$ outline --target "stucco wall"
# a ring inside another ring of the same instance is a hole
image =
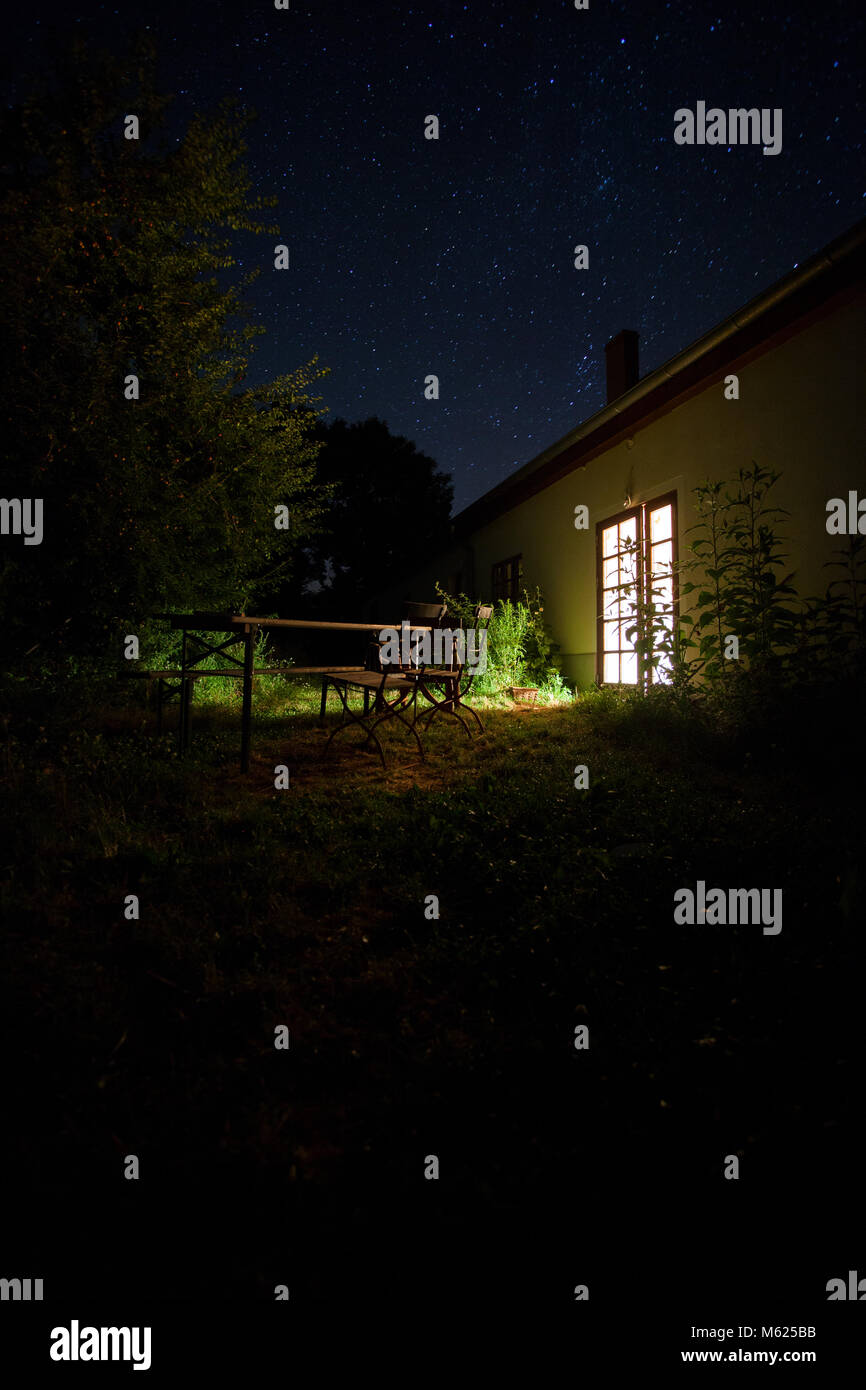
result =
[[[725,400],[722,377],[585,465],[484,527],[473,536],[475,587],[480,598],[488,598],[492,564],[522,552],[527,587],[541,586],[545,599],[545,614],[560,645],[565,673],[583,685],[594,680],[596,639],[595,524],[622,509],[627,492],[635,504],[676,489],[678,501],[680,557],[688,544],[687,529],[695,520],[691,489],[706,478],[729,479],[753,460],[782,474],[770,497],[792,514],[784,527],[800,593],[823,592],[831,575],[821,567],[841,541],[826,534],[826,501],[854,489],[866,496],[866,456],[863,343],[866,336],[866,296],[861,296],[749,361],[728,367],[739,375],[740,400]],[[589,507],[589,530],[574,529],[574,508],[581,503]],[[424,571],[438,572],[435,563]]]

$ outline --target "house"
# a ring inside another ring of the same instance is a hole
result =
[[[662,573],[667,562],[685,556],[696,515],[693,489],[707,479],[729,481],[753,461],[782,475],[772,492],[773,503],[791,513],[783,525],[797,590],[803,595],[824,593],[830,576],[822,567],[841,543],[827,528],[829,499],[866,494],[866,397],[864,377],[866,225],[863,221],[652,373],[638,377],[638,334],[624,329],[606,346],[607,400],[605,407],[458,514],[453,521],[453,547],[417,571],[397,598],[432,599],[437,579],[451,593],[462,590],[485,601],[517,596],[524,585],[542,588],[547,622],[560,646],[564,673],[583,687],[595,681],[634,683],[637,663],[619,624],[601,621],[626,566],[629,537],[643,547],[645,564]]]

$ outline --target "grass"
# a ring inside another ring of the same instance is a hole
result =
[[[61,1170],[79,1185],[107,1180],[127,1153],[140,1153],[175,1191],[216,1170],[258,1187],[274,1183],[308,1207],[383,1193],[392,1206],[417,1189],[423,1155],[444,1153],[463,1202],[493,1212],[516,1211],[528,1193],[607,1181],[639,1153],[640,1182],[714,1189],[722,1154],[738,1152],[766,1184],[806,1144],[813,1163],[840,1163],[852,1112],[860,835],[827,772],[819,785],[784,750],[751,769],[725,739],[661,713],[634,714],[608,698],[527,709],[487,706],[485,735],[471,740],[450,720],[433,723],[421,764],[405,734],[388,736],[389,770],[358,748],[359,734],[340,735],[325,761],[315,685],[260,679],[250,775],[238,773],[238,682],[196,701],[192,755],[183,762],[134,698],[71,724],[22,712],[10,721],[4,806],[2,906],[15,993],[6,1010],[16,1047],[6,1162],[49,1185]],[[784,887],[784,932],[764,939],[759,927],[674,928],[672,892],[701,878],[709,884]],[[291,1028],[290,1052],[274,1052],[274,1028]],[[574,1051],[574,1028],[589,1024],[590,1051]],[[576,764],[590,767],[589,791],[574,790]],[[274,790],[276,765],[290,767],[290,790]],[[139,896],[140,921],[124,919],[126,895]],[[439,917],[424,915],[431,894],[438,898]]]

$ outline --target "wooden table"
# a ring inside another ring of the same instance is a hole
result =
[[[346,622],[258,617],[240,614],[199,611],[185,614],[163,613],[154,616],[170,622],[172,628],[183,632],[181,667],[176,673],[152,673],[161,677],[172,676],[180,681],[181,706],[179,736],[181,753],[189,746],[192,691],[196,679],[223,674],[238,674],[242,676],[241,772],[248,772],[251,737],[252,688],[255,671],[253,663],[254,645],[259,629],[288,629],[377,633],[386,628],[400,630],[404,623]],[[301,667],[267,668],[259,673],[288,675],[346,673],[354,668],[332,667]],[[221,672],[196,670],[197,664],[210,655],[219,655],[232,665]],[[208,642],[198,633],[225,634],[225,639],[220,643]],[[429,625],[407,623],[410,632],[433,630]],[[243,643],[243,658],[235,657],[226,649]]]

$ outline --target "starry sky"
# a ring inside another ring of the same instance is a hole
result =
[[[654,369],[863,216],[863,6],[856,0],[732,0],[594,0],[581,12],[568,0],[492,4],[474,0],[291,0],[289,11],[276,10],[272,0],[141,0],[125,6],[47,2],[18,8],[6,30],[16,73],[37,68],[43,36],[52,26],[73,28],[112,49],[137,28],[149,28],[158,41],[164,89],[176,93],[175,122],[234,93],[259,114],[247,140],[255,189],[277,195],[280,237],[290,248],[291,269],[273,270],[273,237],[240,242],[239,261],[264,267],[250,294],[256,320],[268,328],[254,359],[255,380],[291,370],[316,354],[331,373],[317,386],[333,418],[381,417],[452,473],[458,511],[605,405],[604,344],[624,326],[640,331],[641,376]],[[700,100],[710,106],[783,108],[783,149],[764,157],[759,146],[677,146],[673,113]],[[439,376],[440,400],[424,400],[424,377]],[[575,270],[573,247],[589,246],[589,270]],[[438,142],[423,138],[426,115],[441,122]]]

